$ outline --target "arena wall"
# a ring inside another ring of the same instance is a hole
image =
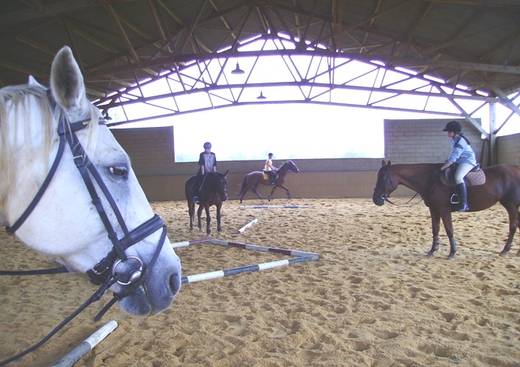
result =
[[[446,133],[442,131],[448,121],[453,119],[427,119],[423,120],[385,120],[384,127],[385,151],[385,157],[395,163],[437,163],[444,162],[449,154],[451,148]],[[464,135],[468,137],[476,154],[478,160],[479,160],[483,146],[480,132],[469,123],[459,119],[462,125]]]
[[[197,171],[197,162],[183,163],[174,163],[174,131],[172,127],[162,127],[143,129],[112,129],[117,139],[130,156],[135,171],[147,195],[150,200],[184,200],[184,182]],[[348,197],[371,197],[376,179],[377,171],[381,165],[381,158],[350,159],[300,159],[295,161],[302,172],[298,174],[289,173],[286,186],[290,188],[293,197],[331,198]],[[395,163],[440,162],[445,161],[450,149],[448,140],[442,130],[448,119],[430,120],[385,120],[384,125],[385,147],[385,157]],[[219,162],[219,171],[224,172],[229,169],[228,186],[230,198],[235,199],[238,195],[243,176],[248,172],[262,168],[264,163],[261,159],[252,161],[227,161]],[[499,156],[517,160],[520,149],[520,139],[509,140],[500,138],[508,148],[500,151]],[[469,124],[463,123],[465,133],[471,141],[479,156],[482,145],[479,132]],[[410,195],[409,190],[401,189],[395,195]],[[274,197],[285,197],[283,190],[278,189]],[[262,187],[260,191],[263,195],[267,195],[270,188]],[[274,165],[281,165],[284,160],[276,160]],[[254,194],[250,193],[245,198],[254,198]]]
[[[497,155],[498,163],[516,164],[520,166],[520,134],[516,134],[512,135],[504,136],[497,138]]]
[[[135,171],[147,195],[150,200],[184,200],[184,182],[197,171],[197,162],[183,163],[174,163],[173,127],[167,127],[144,129],[112,129],[116,138],[130,156]],[[286,182],[294,197],[334,198],[339,197],[371,197],[375,182],[377,171],[381,164],[381,159],[304,159],[295,161],[302,172],[298,174],[289,173]],[[243,176],[250,171],[257,170],[263,167],[264,161],[260,160],[252,161],[227,161],[219,162],[218,168],[221,173],[229,169],[228,188],[230,198],[234,199],[238,197]],[[264,186],[259,191],[264,195],[268,195],[270,188]],[[285,197],[283,190],[278,189],[274,197]],[[275,160],[275,165],[281,165],[285,160]],[[254,194],[250,193],[245,198],[254,198]]]

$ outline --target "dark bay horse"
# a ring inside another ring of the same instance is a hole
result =
[[[221,232],[221,210],[223,202],[228,199],[227,188],[227,178],[228,171],[224,174],[216,172],[212,172],[203,176],[201,175],[194,176],[188,179],[185,184],[185,193],[188,205],[188,212],[190,219],[190,229],[193,229],[193,223],[195,211],[195,202],[193,198],[198,195],[199,199],[199,206],[197,212],[198,225],[199,231],[201,228],[201,214],[203,209],[205,209],[207,226],[206,231],[208,235],[211,233],[210,221],[211,223],[209,208],[214,205],[216,206],[217,227],[217,231]]]
[[[242,203],[243,198],[247,192],[247,191],[252,190],[256,194],[259,199],[263,199],[262,198],[257,191],[258,184],[267,185],[271,185],[270,181],[268,177],[266,178],[263,171],[254,171],[245,175],[242,184],[239,196],[240,198],[240,203]],[[289,171],[292,172],[300,172],[294,161],[288,160],[278,169],[277,176],[270,194],[267,200],[270,200],[275,190],[279,187],[285,190],[289,199],[290,197],[290,193],[288,189],[284,186],[285,177]]]
[[[393,165],[384,161],[378,173],[377,181],[373,196],[373,202],[379,206],[383,205],[393,191],[401,184],[420,194],[430,211],[432,226],[433,242],[427,256],[431,256],[439,249],[439,234],[440,220],[442,219],[450,244],[449,260],[455,256],[457,248],[457,243],[454,237],[451,213],[453,209],[450,203],[450,196],[453,189],[440,182],[440,168],[443,164],[403,164]],[[489,208],[498,202],[506,209],[509,217],[509,234],[505,246],[499,255],[504,255],[510,250],[515,232],[520,225],[520,167],[512,165],[496,165],[484,169],[486,176],[486,183],[482,185],[469,187],[468,192],[470,211],[479,211]]]

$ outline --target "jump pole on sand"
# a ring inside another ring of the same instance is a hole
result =
[[[182,277],[182,284],[188,284],[203,281],[231,276],[243,273],[248,273],[266,270],[311,261],[317,261],[321,257],[318,253],[267,246],[263,246],[254,244],[237,242],[218,239],[207,238],[206,239],[178,242],[172,244],[173,248],[187,247],[191,245],[204,243],[214,245],[226,246],[259,252],[268,252],[290,256],[292,257],[288,259],[271,261],[263,263],[248,265],[209,272],[185,276]]]
[[[305,208],[309,206],[309,205],[288,204],[279,205],[271,204],[259,204],[255,205],[240,205],[240,209],[264,209],[279,208],[288,209]]]
[[[238,230],[239,233],[244,233],[246,229],[247,229],[258,222],[257,218],[255,218],[245,225]]]
[[[118,325],[115,320],[111,320],[104,325],[99,329],[92,334],[81,343],[69,352],[58,361],[51,367],[68,367],[72,366],[80,359],[85,355],[91,351],[95,346],[109,335],[112,331],[116,329]]]

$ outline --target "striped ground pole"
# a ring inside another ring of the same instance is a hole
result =
[[[277,208],[290,209],[305,208],[310,206],[308,205],[288,204],[258,204],[254,205],[240,205],[240,209],[264,209]]]
[[[246,273],[256,272],[311,261],[318,261],[320,256],[318,253],[301,251],[300,250],[288,249],[237,242],[223,240],[219,239],[208,238],[206,239],[179,242],[175,244],[183,244],[176,247],[187,247],[191,245],[204,243],[223,246],[239,248],[259,252],[268,252],[291,256],[289,259],[277,260],[256,264],[242,266],[186,276],[182,276],[182,284],[187,284],[221,278]]]
[[[84,356],[92,350],[99,343],[103,340],[113,331],[117,328],[118,324],[115,320],[111,320],[104,325],[69,352],[58,361],[50,367],[71,367]]]
[[[176,249],[179,248],[188,247],[192,245],[204,243],[206,243],[210,240],[208,238],[204,238],[202,239],[190,240],[177,242],[171,243],[172,247],[172,248]]]

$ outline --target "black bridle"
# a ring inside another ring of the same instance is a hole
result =
[[[385,201],[392,205],[397,206],[403,206],[401,205],[396,204],[391,200],[389,199],[390,193],[388,193],[387,187],[393,187],[394,185],[389,173],[388,168],[384,167],[384,172],[382,172],[383,177],[382,178],[383,184],[383,188],[379,190],[381,193],[380,197]],[[406,205],[413,201],[419,194],[418,192],[414,192],[416,193],[404,204]],[[379,185],[375,187],[377,191],[377,189]],[[420,202],[421,200],[417,201]]]
[[[55,113],[59,113],[58,129],[59,143],[56,156],[47,175],[35,196],[28,206],[15,223],[5,228],[8,233],[13,234],[21,227],[38,204],[53,178],[60,164],[66,145],[70,148],[74,162],[80,174],[103,224],[112,243],[112,248],[107,255],[86,272],[92,283],[100,286],[93,295],[69,316],[61,322],[46,336],[38,343],[10,358],[0,361],[1,367],[22,357],[38,348],[89,305],[94,302],[99,300],[108,289],[117,282],[121,287],[121,292],[114,294],[113,298],[96,316],[96,320],[100,319],[116,301],[129,295],[144,283],[147,268],[152,268],[157,260],[165,241],[167,229],[162,219],[157,214],[129,232],[127,226],[115,201],[95,166],[88,157],[75,132],[82,130],[89,125],[90,118],[75,122],[69,122],[62,108],[58,106],[48,89],[48,96],[52,109]],[[163,230],[151,260],[147,266],[139,257],[126,255],[125,250],[143,240],[159,230]],[[96,188],[95,183],[107,201],[116,218],[123,235],[120,239],[117,233],[109,219]],[[33,275],[38,272],[47,274],[52,273],[67,272],[66,268],[47,269],[31,272],[4,272],[0,275]],[[99,119],[98,124],[104,124],[104,119]]]

